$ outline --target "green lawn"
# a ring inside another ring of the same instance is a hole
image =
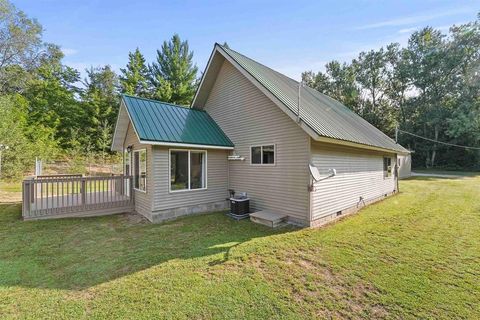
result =
[[[480,204],[479,199],[480,177],[467,177],[462,179],[418,178],[400,182],[401,194],[367,208],[360,213],[330,226],[318,229],[296,229],[292,227],[274,230],[245,221],[235,222],[218,213],[181,219],[164,224],[152,225],[130,215],[51,221],[25,222],[20,221],[20,206],[15,204],[0,204],[0,314],[2,318],[131,318],[220,319],[315,318],[465,318],[480,319]]]

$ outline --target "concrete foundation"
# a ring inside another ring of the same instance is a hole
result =
[[[229,209],[229,201],[220,201],[216,202],[194,205],[196,206],[191,206],[181,207],[163,210],[153,212],[149,215],[144,215],[147,219],[154,223],[159,223],[165,221],[174,219],[182,216],[198,214],[205,213],[209,212],[222,211]]]

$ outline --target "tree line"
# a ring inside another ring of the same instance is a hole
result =
[[[193,62],[193,54],[187,42],[175,34],[158,49],[155,60],[148,63],[138,47],[129,53],[126,66],[117,74],[109,65],[90,67],[83,79],[79,71],[63,63],[64,54],[58,45],[44,42],[42,38],[42,26],[38,21],[29,17],[7,0],[0,0],[0,144],[10,146],[9,150],[3,153],[2,177],[13,178],[32,168],[35,157],[47,160],[61,156],[72,158],[99,155],[103,157],[108,154],[122,93],[184,105],[190,104],[198,84],[198,68]],[[391,137],[397,126],[402,130],[435,140],[480,147],[480,14],[477,20],[450,28],[448,35],[429,27],[413,33],[405,48],[394,42],[384,48],[363,52],[349,62],[332,61],[327,64],[323,72],[304,71],[301,78],[306,84],[340,101]],[[456,148],[422,140],[400,133],[399,142],[414,151],[414,165],[471,168],[480,168],[480,153],[476,150]]]
[[[398,142],[413,151],[412,157],[414,166],[432,167],[480,169],[480,79],[480,12],[476,20],[469,23],[452,26],[447,34],[430,27],[426,27],[410,35],[407,46],[402,47],[397,43],[393,43],[379,49],[362,52],[349,62],[332,61],[327,63],[323,72],[314,72],[310,71],[302,73],[302,80],[308,85],[340,101],[391,137],[395,137],[395,129],[398,125],[399,130]],[[478,148],[461,148],[434,142],[435,141]],[[431,140],[425,140],[403,132],[411,133]]]
[[[0,144],[9,146],[8,151],[3,152],[2,176],[8,178],[20,177],[25,171],[33,168],[35,157],[48,160],[61,156],[71,159],[99,155],[103,158],[108,155],[119,105],[121,93],[135,95],[183,105],[189,104],[196,90],[198,69],[193,63],[193,53],[190,49],[187,41],[182,41],[177,34],[163,44],[157,52],[156,60],[148,65],[139,48],[128,54],[128,64],[117,73],[108,65],[89,68],[83,80],[79,71],[63,63],[64,54],[58,45],[44,42],[42,38],[43,28],[38,21],[29,17],[7,0],[0,0]]]

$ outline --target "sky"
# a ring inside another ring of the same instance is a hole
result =
[[[176,32],[189,43],[190,49],[194,51],[194,61],[200,71],[204,70],[215,42],[222,43],[227,42],[229,47],[272,68],[299,81],[304,70],[323,71],[326,63],[332,60],[349,61],[362,51],[379,48],[393,42],[405,45],[411,33],[425,26],[432,26],[447,33],[449,26],[475,20],[480,8],[480,1],[436,1],[432,0],[412,1],[381,1],[375,0],[353,1],[280,1],[249,1],[139,1],[107,0],[101,1],[85,0],[81,1],[65,0],[12,0],[13,4],[29,16],[38,20],[44,28],[44,41],[60,45],[65,55],[64,63],[81,71],[92,66],[110,65],[117,71],[127,63],[128,53],[138,47],[150,64],[155,58],[157,49]]]

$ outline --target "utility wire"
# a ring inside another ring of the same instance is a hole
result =
[[[398,131],[415,137],[430,141],[436,143],[442,144],[450,146],[463,148],[468,149],[476,150],[480,150],[480,147],[473,147],[461,145],[454,144],[440,141],[428,138],[418,135],[405,131],[398,129],[397,129]]]

